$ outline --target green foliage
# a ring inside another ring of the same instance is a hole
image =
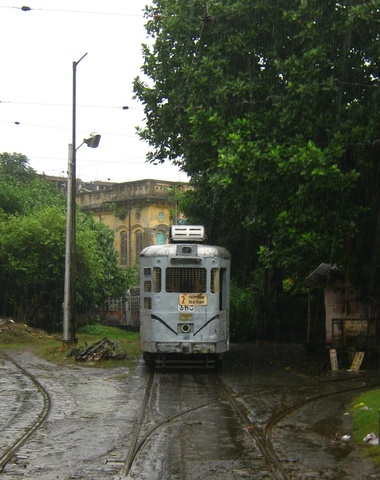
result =
[[[59,326],[62,320],[62,310],[64,283],[66,229],[66,198],[51,184],[38,176],[28,165],[26,157],[16,154],[1,154],[0,160],[0,313],[52,331]],[[77,309],[79,314],[92,312],[110,297],[116,298],[125,296],[129,283],[135,284],[131,270],[121,270],[118,266],[117,255],[113,247],[113,233],[103,225],[96,222],[91,216],[77,212],[77,234],[76,277]]]
[[[108,331],[107,327],[99,324],[90,324],[92,325],[87,325],[79,327],[77,330],[78,333],[85,334],[94,335],[107,336],[107,331]]]
[[[46,207],[46,209],[37,210],[33,215],[9,215],[6,220],[0,221],[0,262],[2,274],[1,278],[2,290],[2,300],[8,304],[8,308],[12,308],[19,318],[25,321],[35,316],[38,310],[47,306],[51,301],[55,306],[62,290],[64,240],[65,236],[65,219],[64,212],[57,207]]]
[[[259,328],[259,323],[255,317],[255,313],[257,310],[255,307],[255,297],[251,289],[244,289],[240,287],[233,281],[231,284],[231,327],[230,332],[232,341],[245,341],[248,339],[252,339],[257,337]]]
[[[58,197],[56,187],[40,178],[35,171],[28,166],[28,160],[24,155],[13,153],[15,154],[2,153],[0,156],[0,214],[28,214],[41,207],[48,205],[62,204],[62,198]]]
[[[228,0],[206,4],[200,1],[156,0],[146,11],[146,29],[155,42],[144,46],[144,73],[149,80],[135,79],[134,94],[143,103],[147,122],[138,134],[151,145],[150,161],[170,160],[180,165],[191,178],[196,190],[185,193],[179,204],[188,219],[205,225],[210,242],[222,244],[231,250],[233,257],[233,273],[240,285],[248,285],[253,272],[267,270],[261,293],[270,322],[278,323],[284,299],[282,288],[284,278],[290,278],[292,286],[287,295],[301,291],[304,278],[322,262],[350,265],[352,278],[373,296],[378,295],[380,247],[380,212],[378,175],[380,106],[378,41],[379,17],[376,2],[358,0],[338,2],[316,0],[298,1]]]
[[[102,305],[107,297],[116,298],[125,296],[128,285],[125,272],[118,267],[117,253],[113,247],[113,232],[108,229],[105,225],[97,223],[90,214],[84,215],[78,212],[77,217],[77,262],[76,266],[78,287],[77,292],[77,301],[79,312],[85,312],[90,310],[96,305]]]

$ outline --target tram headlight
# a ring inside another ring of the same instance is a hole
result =
[[[182,333],[189,333],[191,329],[190,325],[188,324],[183,324],[182,323],[181,328]]]
[[[178,324],[178,329],[179,333],[187,334],[193,332],[193,324],[188,323],[184,323],[182,324]]]

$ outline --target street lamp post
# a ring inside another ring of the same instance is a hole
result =
[[[67,211],[66,222],[65,268],[64,289],[63,318],[63,343],[77,343],[76,332],[76,271],[75,267],[76,259],[76,160],[76,152],[85,142],[89,148],[97,148],[101,137],[99,134],[93,133],[88,137],[83,140],[83,142],[76,148],[76,68],[79,63],[87,54],[86,52],[77,62],[73,62],[73,96],[72,119],[72,144],[69,144],[68,163]]]

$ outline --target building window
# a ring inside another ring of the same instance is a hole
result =
[[[141,216],[141,213],[140,212],[136,212],[135,216],[136,220],[140,220]]]
[[[159,212],[158,217],[159,220],[162,221],[164,220],[164,214],[163,212]]]
[[[120,233],[120,256],[121,260],[120,261],[121,265],[127,265],[127,234],[125,231]]]
[[[161,231],[158,231],[156,235],[156,244],[159,245],[164,245],[165,243],[165,232]]]
[[[139,256],[141,251],[142,251],[142,233],[141,231],[137,231],[135,234],[136,255],[137,256]]]

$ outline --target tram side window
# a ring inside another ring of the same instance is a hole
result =
[[[202,293],[206,292],[206,274],[207,272],[205,268],[186,268],[180,267],[176,268],[170,267],[166,269],[165,279],[166,285],[166,292],[171,293]]]
[[[154,267],[153,270],[153,291],[156,292],[161,292],[162,280],[161,268],[157,267]]]
[[[151,310],[152,306],[152,301],[150,297],[144,297],[144,309]]]
[[[212,268],[211,271],[211,286],[210,291],[213,293],[218,293],[219,291],[219,269],[217,268]]]
[[[162,275],[161,272],[161,268],[155,266],[152,270],[150,267],[146,267],[145,269],[144,267],[144,276],[147,277],[152,277],[152,279],[145,279],[144,282],[144,292],[160,292],[161,290],[162,281],[161,279]],[[153,284],[153,289],[152,287]]]

